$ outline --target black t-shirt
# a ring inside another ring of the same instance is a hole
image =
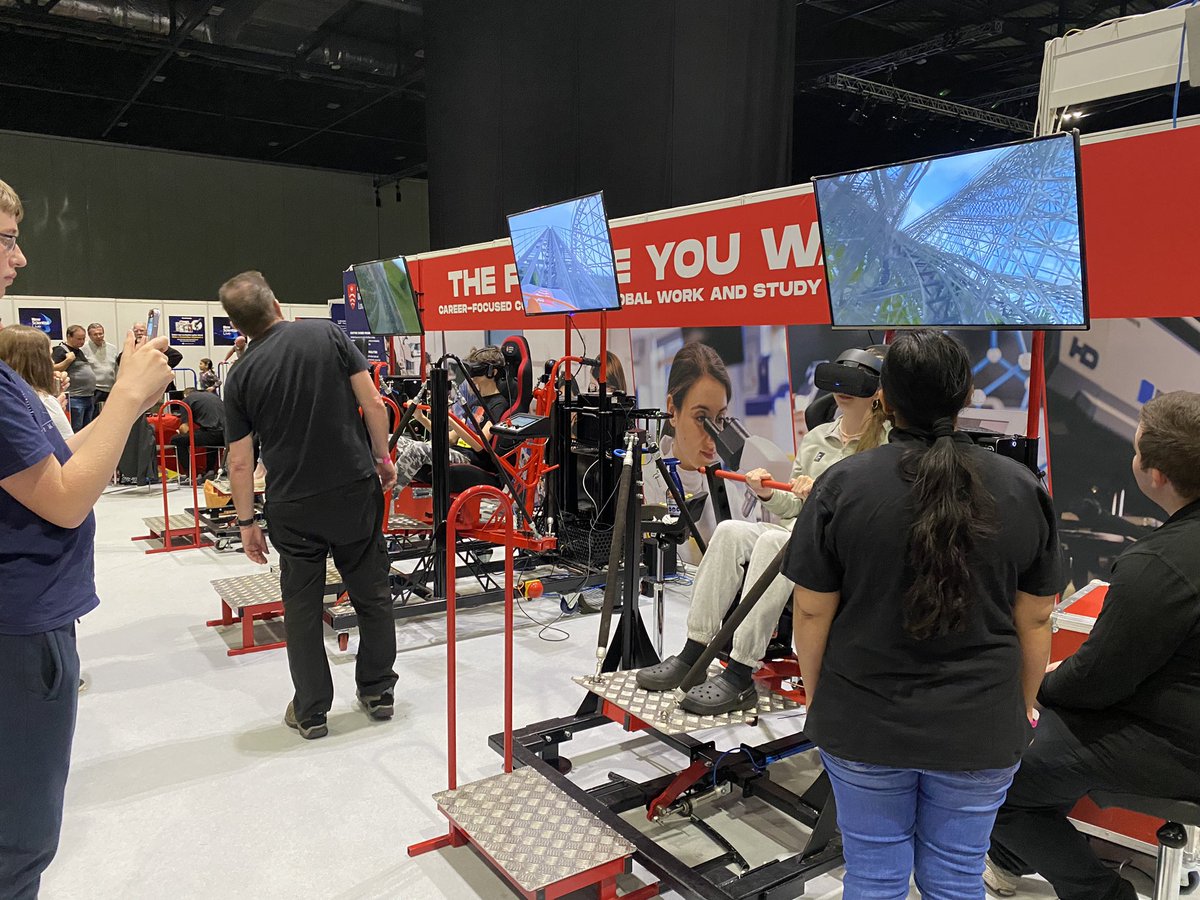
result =
[[[214,394],[202,391],[194,391],[186,397],[184,402],[191,408],[194,424],[197,429],[223,431],[225,427],[225,414],[224,405],[220,397]]]
[[[897,428],[888,445],[847,458],[821,476],[797,519],[781,571],[795,583],[812,591],[841,594],[827,643],[816,701],[809,710],[804,732],[828,753],[854,761],[901,768],[960,771],[1009,767],[1017,762],[1030,737],[1020,679],[1021,651],[1012,615],[1017,590],[1044,597],[1062,590],[1063,580],[1055,513],[1050,499],[1034,476],[1019,463],[972,445],[964,433],[954,435],[976,458],[984,486],[996,501],[996,531],[978,544],[969,561],[975,590],[965,631],[918,641],[903,629],[902,598],[914,576],[907,562],[907,540],[914,517],[910,483],[900,474],[903,454],[922,445]]]
[[[230,445],[252,433],[260,437],[262,457],[268,472],[268,501],[295,501],[367,478],[375,473],[369,442],[349,377],[367,369],[365,358],[334,323],[315,319],[275,324],[262,336],[250,342],[240,362],[231,369],[225,388],[226,440]]]
[[[499,393],[481,398],[483,407],[476,411],[476,420],[482,426],[486,421],[494,425],[502,422],[511,405],[507,398]],[[493,448],[498,456],[502,456],[514,447],[518,442],[511,438],[495,436],[493,443]],[[473,457],[477,466],[490,471],[495,471],[490,456],[486,451],[470,451],[469,456]]]
[[[1112,711],[1115,719],[1131,715],[1193,759],[1200,757],[1200,499],[1175,512],[1165,524],[1124,551],[1113,564],[1111,582],[1102,610],[1085,644],[1044,680],[1039,699],[1053,707],[1091,711]]]
[[[74,348],[63,343],[53,348],[51,355],[52,363],[57,364],[62,363],[67,357],[68,353],[74,353],[74,360],[66,370],[70,383],[68,395],[74,398],[83,398],[92,396],[96,389],[96,378],[83,348]]]

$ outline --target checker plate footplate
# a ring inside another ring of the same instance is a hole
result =
[[[653,728],[666,734],[681,734],[728,725],[756,724],[760,715],[802,709],[802,704],[772,692],[757,682],[758,702],[754,709],[741,710],[714,716],[702,716],[685,711],[678,706],[684,692],[678,690],[657,692],[641,690],[636,684],[636,669],[602,674],[600,683],[594,683],[592,675],[578,676],[571,678],[575,683],[598,695]],[[708,673],[710,677],[724,670],[719,663],[714,663]]]
[[[265,573],[215,580],[211,583],[221,599],[231,608],[241,608],[282,601],[278,573]]]
[[[193,530],[196,526],[196,519],[191,515],[177,514],[169,517],[169,526],[172,531],[181,530]],[[161,534],[166,528],[163,516],[143,518],[144,525],[154,534]]]
[[[433,795],[438,807],[524,890],[531,893],[632,854],[635,847],[531,768],[522,768]]]

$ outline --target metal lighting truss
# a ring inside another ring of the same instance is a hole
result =
[[[876,82],[839,72],[823,76],[817,81],[822,86],[906,107],[925,110],[935,114],[963,120],[976,122],[1025,135],[1032,134],[1032,123],[1013,117]]]
[[[985,23],[952,30],[912,46],[865,61],[856,65],[841,68],[841,74],[862,76],[912,63],[952,50],[992,38],[1000,36],[1004,29],[1002,20],[996,19]]]
[[[1053,143],[1037,142],[1006,152],[962,189],[912,222],[901,224],[911,198],[932,164],[927,162],[900,170],[872,170],[849,177],[831,201],[839,234],[855,236],[831,251],[837,261],[833,290],[846,286],[856,297],[848,318],[886,316],[888,321],[929,321],[949,323],[1056,322],[1079,300],[1078,223],[1073,173],[1064,167]]]

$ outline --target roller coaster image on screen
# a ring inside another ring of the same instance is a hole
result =
[[[421,335],[422,326],[405,260],[398,258],[354,265],[353,270],[361,301],[365,309],[371,334],[382,336],[393,335]]]
[[[570,313],[581,311],[617,310],[620,306],[616,282],[611,242],[601,194],[595,194],[509,216],[508,221],[525,312],[529,314]]]
[[[878,169],[860,171],[815,180],[830,295],[832,323],[837,327],[903,327],[908,326],[1085,328],[1088,321],[1084,290],[1075,138],[1065,135]]]

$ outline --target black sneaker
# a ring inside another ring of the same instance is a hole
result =
[[[394,713],[394,695],[389,691],[379,696],[371,696],[358,694],[359,703],[370,718],[378,720],[386,720],[392,718]]]
[[[294,711],[294,704],[290,702],[285,713],[284,723],[289,727],[298,731],[301,737],[307,740],[315,739],[326,736],[328,732],[325,714],[317,714],[310,717],[303,722],[297,722]]]

